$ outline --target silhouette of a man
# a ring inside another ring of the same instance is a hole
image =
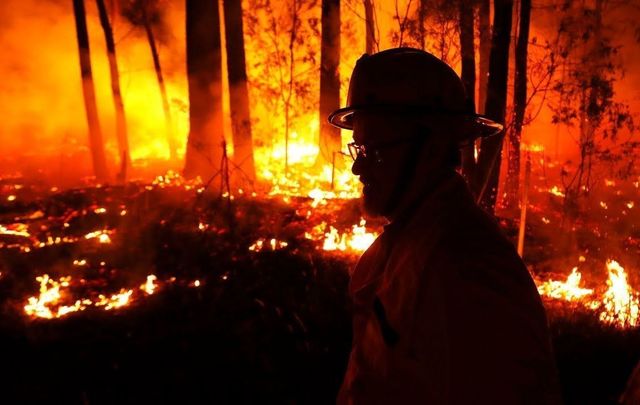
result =
[[[449,66],[429,53],[411,48],[399,48],[363,56],[357,63],[351,78],[347,106],[330,114],[329,121],[337,127],[353,130],[353,142],[348,145],[354,161],[352,170],[362,181],[364,206],[369,215],[384,216],[390,221],[383,233],[363,255],[351,276],[350,291],[354,305],[354,338],[347,370],[338,399],[338,404],[510,404],[557,404],[559,400],[554,363],[545,313],[535,286],[525,266],[494,220],[477,206],[463,179],[456,171],[460,162],[459,146],[478,138],[500,132],[502,126],[471,112],[461,80]]]

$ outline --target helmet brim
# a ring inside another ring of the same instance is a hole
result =
[[[479,114],[473,114],[457,112],[450,112],[436,111],[426,112],[422,111],[417,113],[421,115],[446,115],[459,120],[467,121],[468,125],[465,132],[468,131],[468,140],[479,138],[484,138],[496,135],[503,131],[504,127],[503,125]],[[356,111],[361,110],[371,110],[371,107],[364,108],[352,107],[347,107],[336,110],[328,116],[328,122],[332,125],[341,129],[353,130],[353,116]]]

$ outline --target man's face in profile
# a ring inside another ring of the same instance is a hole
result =
[[[363,185],[363,199],[365,212],[372,216],[390,216],[397,200],[402,196],[394,195],[398,181],[401,181],[402,172],[408,148],[412,147],[409,141],[397,142],[401,139],[405,139],[411,135],[408,125],[399,118],[386,114],[359,111],[354,113],[353,122],[354,126],[353,139],[356,144],[365,147],[366,156],[359,154],[352,167],[352,172],[359,177]]]

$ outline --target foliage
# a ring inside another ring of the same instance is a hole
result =
[[[164,12],[168,4],[168,0],[118,0],[121,14],[133,27],[141,28],[148,24],[153,28],[157,38],[162,42],[169,35],[170,29],[167,24]]]
[[[451,65],[456,65],[460,59],[458,7],[460,1],[467,3],[469,7],[473,6],[473,0],[458,0],[454,1],[438,0],[428,0],[408,1],[403,14],[399,1],[395,0],[395,12],[393,19],[397,24],[388,35],[395,46],[408,46],[423,49],[433,54]]]
[[[255,105],[251,109],[263,107],[268,114],[255,114],[270,117],[268,122],[260,123],[269,129],[265,132],[280,134],[289,131],[284,120],[273,121],[273,117],[284,117],[285,110],[289,108],[289,127],[294,126],[299,119],[316,111],[318,105],[317,96],[319,92],[317,77],[319,73],[319,58],[320,18],[317,0],[288,0],[284,3],[270,0],[249,0],[245,10],[251,10],[250,14],[245,11],[245,42],[247,49],[247,60],[248,78]]]
[[[619,100],[615,91],[615,85],[622,77],[624,73],[619,56],[620,46],[615,40],[617,34],[615,21],[608,21],[605,17],[613,6],[613,2],[608,0],[597,0],[594,8],[568,1],[564,2],[559,8],[561,16],[558,26],[558,40],[554,52],[559,61],[559,69],[561,74],[556,77],[551,87],[554,98],[550,104],[553,114],[552,122],[578,129],[577,143],[580,151],[580,160],[575,170],[563,170],[563,180],[568,200],[588,195],[596,180],[595,171],[600,170],[600,163],[618,160],[626,155],[625,151],[631,146],[628,140],[623,141],[617,153],[613,147],[620,141],[619,133],[624,130],[633,131],[635,127],[633,117],[627,104]],[[575,205],[576,201],[569,201],[569,205]]]

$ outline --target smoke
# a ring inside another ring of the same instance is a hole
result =
[[[0,71],[0,140],[3,152],[0,156],[0,174],[17,171],[43,170],[55,177],[64,176],[76,179],[92,173],[87,146],[87,127],[81,88],[77,45],[71,0],[5,0],[0,2],[0,45],[3,55]],[[141,168],[151,160],[168,158],[168,148],[164,134],[164,115],[150,51],[144,31],[135,25],[135,17],[123,18],[124,6],[112,14],[120,74],[134,167]],[[183,155],[188,129],[188,103],[185,67],[184,6],[181,1],[153,0],[154,33],[158,36],[162,66],[166,81],[175,125],[175,132],[180,144],[179,156]],[[283,137],[275,123],[282,119],[269,104],[278,97],[259,87],[260,82],[277,83],[279,69],[265,69],[273,43],[264,31],[268,25],[245,3],[245,43],[256,143],[270,145]],[[95,0],[85,0],[100,121],[113,174],[117,160],[113,105],[103,33],[97,15]],[[628,22],[618,26],[616,40],[621,46],[619,53],[626,72],[616,85],[617,100],[629,102],[633,113],[640,114],[640,47],[636,37],[640,8],[631,7],[606,17],[614,19],[621,17]],[[344,1],[342,10],[341,95],[344,101],[352,68],[365,47],[362,2]],[[542,144],[551,156],[568,156],[576,153],[576,144],[565,128],[552,125],[550,111],[544,107],[533,123],[524,129],[524,142]],[[309,62],[309,68],[300,69],[300,82],[308,88],[310,105],[297,105],[295,109],[306,112],[297,129],[301,137],[312,139],[320,118],[313,107],[317,96],[314,85],[317,75],[314,63]],[[531,38],[537,37],[538,44],[552,38],[557,28],[553,10],[540,7],[533,10]],[[395,2],[375,1],[379,20],[381,50],[391,47],[388,31],[398,26],[393,20]],[[302,39],[306,44],[319,43],[318,38],[311,37]],[[140,0],[112,0],[121,6]],[[408,0],[398,0],[400,9],[404,10]],[[319,4],[311,13],[319,18]],[[533,55],[538,46],[530,46]],[[257,35],[251,35],[252,24]]]
[[[9,0],[0,3],[0,44],[4,57],[0,69],[0,109],[3,117],[0,121],[0,136],[4,152],[0,158],[0,174],[10,172],[28,172],[39,169],[54,177],[68,177],[77,179],[84,175],[91,175],[91,164],[88,151],[87,126],[82,93],[76,36],[71,0]],[[130,135],[131,153],[133,160],[168,158],[168,148],[164,134],[164,121],[159,91],[148,44],[144,36],[132,35],[133,27],[121,18],[113,22],[122,89]],[[117,159],[114,114],[104,36],[99,23],[95,1],[85,0],[94,76],[101,125],[112,173],[116,171]],[[164,44],[160,50],[165,69],[169,97],[173,100],[174,116],[182,150],[187,127],[186,104],[186,85],[184,75],[184,40],[164,34]],[[183,25],[183,11],[167,7],[167,19],[179,27]]]

